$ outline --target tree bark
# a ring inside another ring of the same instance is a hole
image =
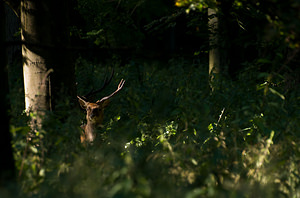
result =
[[[212,79],[211,79],[212,81],[215,76],[219,75],[221,69],[220,66],[220,50],[218,46],[218,41],[219,41],[218,37],[218,32],[219,24],[217,14],[215,9],[213,8],[208,8],[208,25],[210,29],[209,42],[210,47],[209,54],[209,75],[210,75]]]
[[[68,51],[69,45],[68,16],[69,2],[68,0],[60,2],[58,8],[58,2],[51,0],[45,0],[41,1],[31,0],[21,0],[21,32],[22,46],[23,66],[25,101],[25,110],[32,115],[32,127],[36,127],[39,129],[42,125],[43,116],[45,112],[54,109],[56,103],[55,101],[61,94],[75,96],[74,83],[74,68]]]

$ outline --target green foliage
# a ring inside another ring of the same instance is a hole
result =
[[[260,2],[236,0],[224,5],[229,5],[229,15],[240,28],[234,41],[220,40],[219,46],[230,49],[251,46],[261,53],[251,62],[243,62],[241,71],[234,80],[223,78],[218,79],[218,88],[211,92],[206,64],[192,58],[177,57],[165,62],[140,60],[128,57],[129,63],[123,66],[117,57],[107,58],[109,64],[93,62],[79,56],[76,63],[77,94],[82,95],[102,85],[102,81],[110,68],[115,68],[115,75],[109,87],[101,93],[95,96],[95,100],[112,92],[122,78],[126,80],[124,88],[112,100],[110,104],[105,110],[104,126],[97,132],[97,139],[93,145],[83,146],[79,139],[81,131],[80,125],[85,122],[85,112],[81,110],[75,99],[61,99],[54,112],[45,112],[43,129],[33,132],[27,127],[30,115],[23,114],[23,100],[19,88],[11,88],[12,107],[11,132],[13,136],[13,145],[20,188],[16,188],[16,195],[24,197],[188,197],[298,197],[300,180],[299,158],[300,130],[300,92],[290,79],[293,70],[289,67],[298,52],[298,3],[272,1]],[[82,37],[89,39],[101,47],[120,48],[139,48],[147,30],[150,33],[162,31],[175,26],[176,20],[183,12],[174,12],[161,0],[136,0],[122,1],[78,0],[78,9],[88,25],[84,29],[79,31]],[[209,6],[220,6],[213,1],[192,1],[176,1],[192,9],[204,10]],[[186,17],[192,35],[198,34],[192,31],[203,27],[207,20],[197,18],[190,14]],[[248,35],[255,35],[255,40]],[[236,46],[230,48],[232,42]],[[284,9],[292,11],[287,13]]]
[[[105,111],[104,127],[98,131],[98,140],[92,145],[83,148],[79,140],[80,132],[80,120],[84,121],[84,113],[70,107],[70,101],[66,100],[61,101],[61,105],[55,114],[47,112],[43,130],[36,133],[31,140],[27,142],[29,128],[25,126],[27,117],[17,118],[24,121],[12,124],[13,142],[17,167],[20,172],[19,180],[22,185],[21,195],[27,197],[186,197],[276,197],[281,196],[294,197],[299,196],[300,171],[298,164],[300,151],[298,146],[300,142],[299,123],[300,116],[299,101],[299,91],[295,90],[286,94],[283,80],[280,76],[261,73],[247,70],[241,73],[237,82],[221,78],[220,88],[211,93],[206,70],[184,59],[178,58],[169,61],[168,65],[163,67],[159,63],[134,61],[124,66],[114,63],[115,77],[104,95],[115,89],[121,78],[127,79],[123,90],[114,97]],[[102,65],[93,63],[80,58],[76,63],[78,90],[81,94],[90,91],[91,85],[95,88],[101,84],[101,79],[107,70]]]
[[[210,0],[176,0],[174,4],[178,7],[182,7],[186,8],[186,12],[191,15],[191,11],[207,12],[207,8],[211,8],[215,9],[219,22],[218,30],[219,38],[218,43],[216,43],[217,47],[224,51],[221,57],[230,59],[229,63],[225,62],[235,69],[242,66],[239,64],[251,59],[257,59],[258,63],[254,65],[261,68],[264,71],[275,71],[282,74],[295,77],[295,73],[299,74],[298,68],[294,62],[297,56],[300,47],[299,28],[299,13],[300,3],[292,1],[281,1],[277,0],[271,1],[257,1],[235,0],[226,0],[222,1]],[[242,60],[238,65],[234,65],[236,60]]]
[[[158,0],[130,0],[124,1],[120,0],[116,1],[90,0],[78,0],[78,8],[77,8],[87,23],[86,27],[84,27],[84,33],[83,38],[90,39],[97,45],[102,47],[123,48],[141,47],[141,42],[145,36],[144,26],[151,22],[154,19],[162,17],[168,14],[168,3]]]

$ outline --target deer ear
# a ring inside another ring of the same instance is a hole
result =
[[[104,100],[106,101],[103,101],[102,107],[105,108],[107,106],[109,106],[107,105],[111,102],[108,100]]]
[[[102,108],[105,108],[107,105],[108,107],[109,101],[108,99],[105,100],[100,102],[100,101],[95,102],[99,105],[101,105]]]
[[[84,99],[79,96],[77,96],[79,102],[81,107],[84,109],[88,108],[87,107],[87,104],[88,102],[84,100]]]

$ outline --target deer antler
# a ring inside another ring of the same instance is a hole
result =
[[[81,98],[86,100],[91,96],[102,91],[111,81],[114,74],[114,69],[112,69],[112,72],[109,78],[107,77],[109,76],[106,76],[103,84],[102,87],[96,90],[91,90],[90,92],[83,96],[80,96]]]
[[[108,99],[115,95],[118,92],[123,88],[125,81],[124,79],[121,80],[119,84],[117,89],[111,94],[108,96],[104,97],[96,102],[97,103],[89,102],[88,103],[87,98],[92,95],[101,91],[109,84],[112,78],[114,72],[113,71],[111,75],[108,79],[106,76],[103,86],[99,89],[94,91],[90,91],[89,93],[84,96],[77,96],[78,99],[81,107],[86,110],[86,116],[87,124],[81,126],[84,132],[83,131],[80,137],[82,143],[88,142],[91,143],[95,140],[96,134],[96,129],[102,124],[103,120],[104,112],[104,108],[108,105],[109,101]]]
[[[113,96],[122,89],[125,82],[125,81],[126,80],[122,79],[119,84],[117,89],[113,93],[108,96],[104,97],[96,102],[96,103],[100,103],[112,97]]]

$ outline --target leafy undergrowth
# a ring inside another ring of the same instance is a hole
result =
[[[55,115],[48,112],[43,131],[37,133],[30,141],[26,141],[28,129],[24,125],[26,118],[13,118],[23,120],[11,127],[14,138],[15,155],[21,187],[19,195],[30,197],[146,197],[294,197],[300,196],[300,168],[299,164],[300,156],[300,96],[299,91],[293,90],[285,91],[284,79],[274,73],[271,80],[269,74],[246,71],[241,73],[236,81],[220,79],[217,87],[212,93],[208,82],[207,71],[197,64],[180,59],[173,59],[165,66],[155,63],[143,63],[136,61],[121,67],[118,63],[111,64],[115,69],[115,76],[110,86],[102,96],[115,89],[120,79],[125,78],[126,82],[122,91],[114,97],[105,112],[104,127],[100,129],[95,143],[86,147],[81,145],[79,139],[81,121],[84,121],[84,113],[77,108],[70,109],[70,104],[77,101],[63,101]],[[94,66],[81,58],[77,63],[78,93],[83,94],[100,85],[106,70],[101,64]]]

